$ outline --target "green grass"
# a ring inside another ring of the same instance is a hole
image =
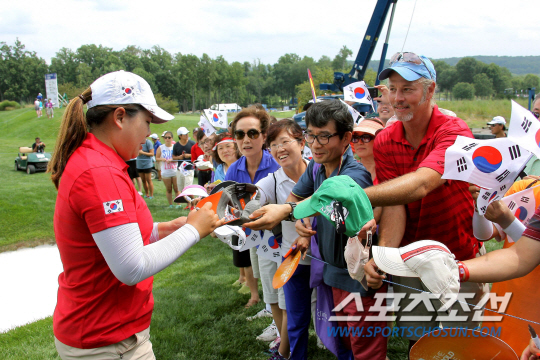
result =
[[[154,286],[155,308],[153,316],[151,335],[157,359],[265,359],[269,357],[262,352],[267,348],[266,343],[257,342],[255,338],[269,323],[268,319],[246,322],[245,317],[253,314],[262,308],[262,304],[249,310],[243,309],[243,304],[249,299],[244,295],[240,295],[229,285],[238,278],[238,270],[232,265],[230,249],[217,240],[207,237],[191,249],[171,266],[155,276]],[[37,118],[31,107],[17,110],[0,112],[0,206],[0,252],[16,248],[54,242],[53,216],[56,193],[47,173],[38,173],[31,175],[13,170],[13,164],[19,146],[30,146],[38,135],[47,145],[47,150],[53,150],[62,110],[55,110],[55,119]],[[52,317],[0,334],[0,359],[57,359],[52,330]],[[146,201],[155,221],[166,221],[187,213],[168,207],[162,182],[154,181],[156,199]],[[199,115],[176,115],[174,120],[162,125],[152,125],[152,131],[160,135],[165,130],[175,131],[180,125],[191,129],[197,126]],[[407,344],[402,338],[392,338],[389,345],[388,357],[393,360],[406,359]],[[309,359],[334,359],[329,352],[318,349],[312,329],[309,346]],[[465,115],[467,108],[457,102],[442,106],[456,111],[459,107]],[[276,117],[290,117],[294,112],[274,113]],[[502,245],[492,242],[488,242],[488,248],[492,250]]]

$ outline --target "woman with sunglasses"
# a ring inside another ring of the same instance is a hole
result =
[[[377,118],[364,119],[359,125],[354,127],[351,141],[353,144],[355,154],[360,158],[360,162],[364,165],[370,174],[375,185],[376,174],[375,169],[375,164],[373,152],[373,146],[376,135],[384,128],[384,124]]]
[[[179,195],[176,178],[177,174],[177,162],[172,161],[173,144],[172,143],[173,136],[172,132],[168,131],[163,136],[165,143],[160,146],[157,151],[156,156],[156,160],[161,162],[161,169],[162,181],[166,188],[166,194],[170,209],[175,207],[172,203],[172,190],[174,187],[175,196]]]
[[[152,292],[153,276],[174,262],[193,245],[223,223],[208,205],[186,217],[155,224],[145,201],[138,194],[127,174],[125,160],[136,157],[150,132],[150,123],[164,123],[174,117],[158,107],[148,82],[130,72],[118,71],[102,76],[80,95],[71,100],[64,113],[55,149],[48,170],[58,193],[55,208],[54,224],[55,236],[64,270],[59,276],[58,298],[53,317],[53,327],[57,351],[63,360],[86,359],[110,360],[119,358],[145,360],[155,360],[149,333],[154,302]],[[84,103],[89,108],[85,115],[83,109]]]
[[[235,140],[239,149],[243,156],[235,162],[231,164],[225,176],[225,181],[230,180],[242,183],[248,183],[255,184],[269,174],[277,170],[279,166],[270,153],[264,149],[266,137],[266,133],[269,126],[270,117],[266,110],[251,106],[240,111],[235,117],[232,123],[232,128]],[[256,249],[252,247],[248,255],[247,251],[241,252],[244,257],[247,265],[247,258],[249,255],[251,262],[251,266],[245,268],[247,284],[251,292],[251,298],[244,307],[248,308],[259,302],[258,286],[256,280],[264,272],[270,272],[266,269],[271,266],[271,260],[259,259],[256,254]],[[263,293],[274,293],[270,280],[270,284],[263,283]],[[254,281],[249,280],[248,276],[252,272]],[[259,264],[261,268],[259,272]]]

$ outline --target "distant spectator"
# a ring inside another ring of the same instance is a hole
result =
[[[540,118],[540,93],[536,95],[536,96],[534,99],[532,108],[532,112],[534,116],[538,119]]]
[[[137,158],[134,158],[125,162],[129,166],[128,170],[128,174],[134,185],[137,189],[140,196],[144,195],[143,194],[141,190],[143,189],[142,181],[139,174],[137,170],[136,159]]]
[[[46,110],[47,116],[50,120],[50,118],[54,118],[53,104],[51,100],[52,99],[48,99],[48,102],[46,104]]]
[[[40,117],[42,116],[43,104],[43,103],[40,99],[39,101],[40,113]]]
[[[173,208],[175,207],[172,202],[172,193],[173,187],[175,196],[179,194],[176,180],[177,166],[176,162],[172,162],[172,155],[173,149],[172,140],[173,136],[171,131],[166,131],[163,137],[165,141],[158,149],[156,155],[156,160],[161,162],[161,173],[163,182],[166,188],[166,194],[169,207]]]
[[[500,116],[496,116],[491,121],[486,124],[490,126],[491,133],[497,138],[501,138],[507,136],[505,132],[506,129],[505,124],[506,126],[506,121],[504,117]]]
[[[136,161],[137,170],[141,178],[145,193],[144,198],[153,199],[154,195],[154,188],[153,183],[151,177],[151,172],[153,165],[154,150],[152,142],[148,138],[144,144],[143,144]]]
[[[157,149],[162,145],[157,134],[155,133],[151,135],[150,136],[150,137],[154,144],[154,154],[157,154]],[[156,158],[154,155],[155,167],[156,171],[157,169],[158,175],[158,181],[161,181],[161,162],[156,160]]]
[[[216,136],[215,132],[205,138],[202,142],[203,157],[202,158],[203,161],[209,161],[213,163],[212,155],[213,155],[212,149],[214,145]],[[204,186],[210,182],[211,182],[212,173],[212,169],[204,169],[206,170],[199,169],[198,182],[199,185]]]
[[[384,85],[379,85],[375,86],[380,90],[380,96],[373,99],[377,101],[378,107],[377,105],[378,118],[386,125],[388,120],[394,115],[394,111],[392,106],[390,103],[388,95],[388,88]]]
[[[41,93],[38,93],[37,98],[36,96],[37,100],[42,101],[43,97]]]
[[[35,152],[39,153],[43,153],[46,146],[40,139],[41,138],[37,137],[35,139],[35,143],[33,143],[32,147],[32,151]]]
[[[36,112],[36,114],[38,118],[42,115],[40,106],[40,102],[36,97],[36,100],[34,102],[34,108]]]
[[[192,148],[195,143],[189,139],[189,131],[186,127],[181,127],[177,130],[177,134],[180,141],[173,145],[173,160],[178,160],[177,185],[179,191],[181,192],[187,186],[192,185],[194,176],[194,170],[191,164],[192,156]],[[188,200],[187,209],[191,208],[191,202]],[[187,165],[183,163],[188,163],[189,165]]]

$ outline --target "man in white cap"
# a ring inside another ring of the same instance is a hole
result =
[[[497,138],[501,138],[507,136],[505,132],[506,128],[506,121],[504,117],[500,116],[495,116],[491,121],[486,124],[490,126],[491,133]]]
[[[193,184],[194,172],[193,166],[191,164],[186,166],[182,164],[185,162],[191,162],[191,152],[192,146],[196,143],[188,138],[190,131],[185,127],[181,127],[176,131],[180,141],[173,145],[173,160],[178,160],[177,185],[180,192],[186,187]],[[188,200],[187,210],[191,207],[191,203]]]

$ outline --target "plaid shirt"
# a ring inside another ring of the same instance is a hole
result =
[[[447,180],[444,184],[432,191],[423,199],[405,205],[407,216],[405,233],[400,246],[404,246],[418,240],[435,240],[445,244],[455,255],[457,260],[464,260],[474,258],[479,249],[478,241],[473,235],[472,227],[473,201],[466,182]],[[379,133],[375,139],[374,150],[377,179],[381,183],[415,171],[419,168],[427,167],[443,175],[446,149],[454,143],[457,135],[472,137],[472,133],[463,120],[442,114],[435,105],[427,131],[417,150],[406,139],[402,122],[396,122]]]

